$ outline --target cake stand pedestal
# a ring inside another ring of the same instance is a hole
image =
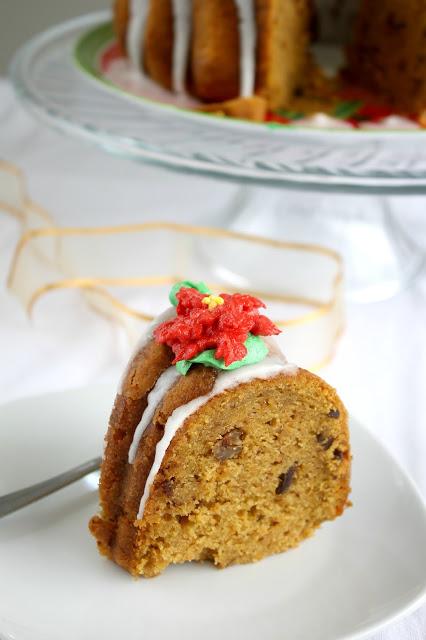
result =
[[[349,299],[359,302],[370,302],[389,298],[410,285],[426,264],[426,252],[410,230],[410,225],[393,209],[391,196],[354,193],[345,194],[341,193],[305,192],[268,187],[243,185],[237,192],[230,202],[226,211],[212,219],[212,223],[228,227],[235,231],[250,233],[292,242],[304,242],[329,247],[340,253],[344,257],[346,289]]]

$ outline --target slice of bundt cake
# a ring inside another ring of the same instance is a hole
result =
[[[151,326],[127,368],[110,419],[100,481],[101,514],[91,519],[90,527],[101,552],[135,575],[156,576],[169,564],[195,560],[211,560],[221,568],[233,563],[251,562],[298,545],[322,523],[341,514],[347,504],[350,470],[350,453],[346,410],[334,390],[318,377],[287,362],[270,337],[280,330],[258,310],[264,304],[249,295],[211,295],[202,283],[185,282],[175,286],[170,296],[174,307]]]
[[[123,49],[135,67],[164,87],[179,93],[188,92],[203,101],[215,103],[231,100],[240,97],[249,98],[256,94],[265,100],[269,108],[279,108],[286,104],[300,85],[309,60],[308,48],[311,0],[116,0],[114,13],[116,33]]]

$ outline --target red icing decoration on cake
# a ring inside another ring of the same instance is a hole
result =
[[[160,324],[154,331],[154,336],[157,342],[166,344],[171,347],[175,356],[173,365],[182,360],[188,360],[208,349],[216,349],[215,354],[216,359],[223,359],[226,366],[244,358],[247,352],[244,343],[250,333],[257,336],[277,335],[281,332],[271,320],[259,313],[259,308],[266,307],[262,301],[252,296],[244,294],[219,294],[223,302],[211,309],[205,301],[207,295],[189,287],[182,287],[176,295],[178,301],[176,318]]]

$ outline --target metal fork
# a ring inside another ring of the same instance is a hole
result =
[[[0,518],[16,511],[67,486],[89,474],[99,469],[101,464],[101,457],[97,457],[49,479],[14,492],[5,495],[0,497]]]

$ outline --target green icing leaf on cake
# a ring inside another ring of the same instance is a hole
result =
[[[243,359],[234,362],[227,366],[224,363],[223,359],[219,359],[215,358],[215,349],[205,350],[189,360],[184,360],[178,361],[175,366],[180,374],[186,375],[192,365],[197,363],[223,370],[233,370],[245,366],[258,363],[266,357],[269,351],[268,347],[260,336],[256,336],[249,334],[244,344],[248,352]]]
[[[186,287],[194,289],[204,294],[210,294],[211,292],[205,283],[201,281],[199,282],[195,282],[187,280],[178,282],[174,285],[170,291],[169,296],[170,303],[174,306],[178,306],[178,301],[176,295],[182,287]]]

